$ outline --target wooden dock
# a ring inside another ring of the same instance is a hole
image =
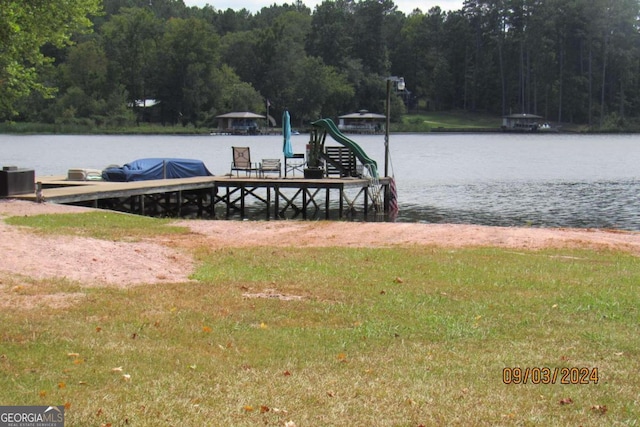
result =
[[[322,179],[284,178],[267,178],[216,176],[125,182],[93,181],[71,181],[63,177],[39,177],[35,194],[13,196],[24,200],[43,201],[54,203],[80,205],[127,212],[142,215],[161,217],[192,217],[216,219],[227,219],[235,217],[258,219],[339,219],[361,215],[365,219],[372,214],[379,216],[385,213],[384,196],[389,186],[389,178],[381,178],[374,183],[364,178],[326,178]]]

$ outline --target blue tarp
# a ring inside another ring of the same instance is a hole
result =
[[[108,168],[102,171],[102,176],[103,180],[120,182],[162,179],[171,179],[201,176],[214,176],[206,167],[202,161],[189,159],[167,158],[148,158],[146,159],[139,159],[132,162],[128,163],[121,167],[114,167]]]

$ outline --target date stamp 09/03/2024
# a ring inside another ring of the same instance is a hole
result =
[[[597,384],[599,380],[598,368],[576,367],[505,367],[502,372],[502,380],[504,384],[561,384],[566,385]]]

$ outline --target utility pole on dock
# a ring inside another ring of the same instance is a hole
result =
[[[394,82],[396,83],[396,91],[404,91],[405,87],[405,82],[403,77],[390,76],[386,80],[387,85],[386,90],[386,114],[385,135],[385,139],[384,168],[384,176],[388,178],[389,156],[390,152],[389,151],[390,113],[391,87],[391,83]]]

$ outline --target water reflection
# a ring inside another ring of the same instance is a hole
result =
[[[424,204],[409,204],[401,206],[400,221],[446,223],[457,223],[504,226],[536,226],[594,228],[613,228],[635,230],[640,230],[640,214],[638,200],[640,180],[622,181],[580,182],[504,182],[469,184],[432,186],[428,188],[429,198]]]

